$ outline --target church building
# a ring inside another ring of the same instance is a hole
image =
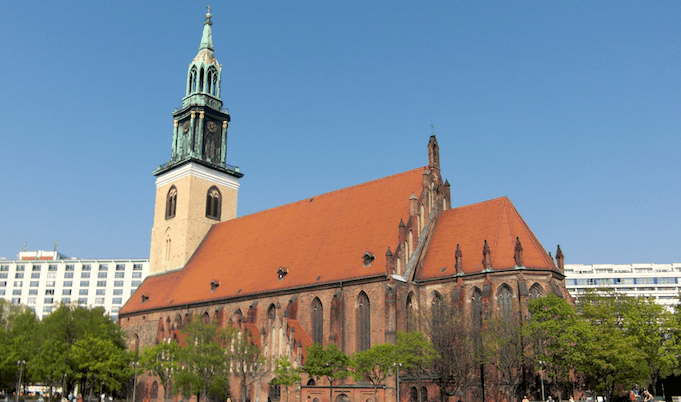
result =
[[[380,343],[395,342],[397,332],[411,330],[419,309],[449,297],[466,311],[492,311],[500,314],[526,317],[528,300],[549,293],[570,299],[564,283],[563,256],[559,248],[555,260],[547,253],[508,198],[503,197],[463,206],[458,206],[440,166],[440,150],[436,137],[424,138],[424,165],[408,167],[404,172],[237,218],[238,192],[243,173],[227,163],[227,130],[231,118],[220,97],[222,70],[214,55],[211,14],[206,15],[199,50],[189,67],[183,107],[173,112],[172,153],[170,161],[156,170],[156,200],[151,242],[149,275],[119,313],[119,322],[131,341],[131,348],[140,348],[178,337],[178,332],[192,314],[249,331],[266,357],[288,356],[295,366],[304,364],[306,348],[314,343],[335,344],[348,355]],[[290,395],[291,402],[394,401],[396,397],[394,377],[374,401],[372,386],[346,382],[334,385],[334,401],[329,401],[328,382],[304,380],[300,389]],[[248,390],[251,402],[277,401],[279,396],[268,391],[273,373]],[[149,385],[152,400],[164,398],[162,387]],[[399,390],[403,401],[410,400],[409,383]],[[238,393],[236,381],[231,388]]]

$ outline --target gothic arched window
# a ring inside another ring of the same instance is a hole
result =
[[[175,186],[172,186],[168,192],[167,197],[166,204],[166,208],[165,219],[173,218],[176,214],[177,196],[177,190]]]
[[[273,326],[276,316],[276,308],[274,304],[271,304],[268,309],[267,312],[268,321],[271,328],[272,325]]]
[[[151,386],[150,393],[150,395],[149,395],[151,399],[155,399],[158,398],[158,394],[159,386],[157,381],[154,381]]]
[[[414,315],[413,296],[413,292],[410,292],[406,300],[406,326],[407,332],[415,330]]]
[[[536,283],[531,287],[529,294],[529,299],[532,300],[542,297],[542,289],[540,285]]]
[[[497,296],[500,316],[509,319],[513,318],[513,296],[511,291],[507,285],[502,285],[501,289],[498,291]]]
[[[190,78],[189,93],[186,95],[196,92],[197,84],[197,72],[196,67],[192,67],[190,74]]]
[[[312,339],[314,343],[323,344],[323,307],[321,302],[319,298],[315,298],[312,303],[311,309],[312,335]]]
[[[220,220],[221,212],[221,195],[217,187],[212,186],[208,191],[206,201],[206,217],[213,219]]]
[[[368,349],[371,347],[370,330],[370,304],[367,295],[363,291],[358,295],[357,306],[357,330],[358,334],[357,339],[357,351],[363,351]]]
[[[482,307],[481,292],[478,288],[474,288],[472,297],[471,302],[471,309],[472,307],[471,315],[473,320],[473,324],[477,329],[481,325],[482,321]]]

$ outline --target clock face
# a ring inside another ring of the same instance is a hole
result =
[[[188,132],[190,127],[190,123],[189,121],[185,121],[182,127],[185,134],[186,133]]]
[[[211,121],[208,121],[207,126],[207,128],[210,133],[214,133],[217,131],[218,127],[218,126],[215,122]]]

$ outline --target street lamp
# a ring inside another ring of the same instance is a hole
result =
[[[63,374],[62,389],[62,401],[65,397],[66,399],[66,391],[65,382],[67,375],[66,373]]]
[[[137,368],[139,367],[139,363],[137,362],[133,362],[132,364],[134,368],[134,381],[133,394],[133,398],[132,402],[135,402],[136,393],[137,375]]]
[[[257,402],[259,402],[259,391],[260,377],[259,373],[260,367],[263,365],[260,363],[255,363],[254,366],[254,373],[257,377],[256,378],[255,400]]]
[[[23,368],[25,366],[26,362],[22,360],[16,361],[20,368],[20,372],[18,386],[16,394],[16,402],[18,402],[21,389],[22,378]]]
[[[394,363],[393,366],[394,367],[396,368],[396,401],[399,402],[400,402],[400,394],[399,375],[399,371],[401,366],[402,368],[402,363]]]
[[[542,402],[545,401],[544,379],[544,366],[545,362],[543,361],[539,361],[541,370],[541,374],[540,372],[541,378],[542,396]]]

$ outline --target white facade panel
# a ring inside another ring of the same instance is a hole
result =
[[[52,256],[39,255],[35,252],[20,253],[19,258],[42,258],[34,259],[0,260],[0,297],[12,302],[25,304],[34,310],[39,318],[44,318],[60,303],[74,303],[87,307],[103,307],[112,319],[116,320],[119,310],[149,273],[149,259],[60,259],[64,257],[54,252]]]

